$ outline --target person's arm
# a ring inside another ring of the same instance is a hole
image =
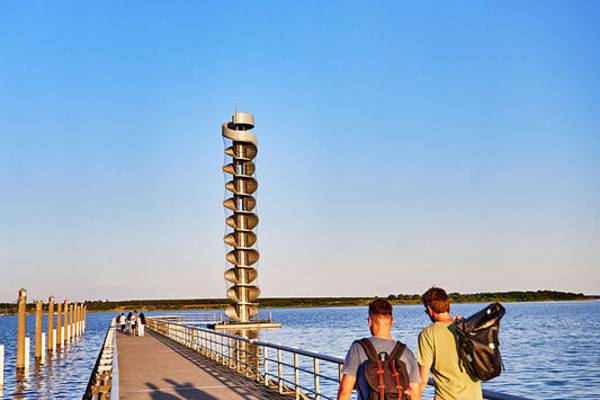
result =
[[[346,355],[342,372],[342,376],[338,391],[337,400],[346,400],[350,399],[356,383],[358,370],[361,362],[360,345],[358,342],[354,342],[351,346]]]
[[[420,334],[418,338],[418,360],[420,379],[421,379],[420,386],[420,391],[423,392],[428,383],[431,366],[433,365],[434,355],[435,352],[433,342],[427,330],[423,330]]]
[[[410,399],[411,400],[422,400],[422,392],[420,383],[410,383],[408,392]]]
[[[351,375],[343,374],[342,379],[340,383],[338,392],[337,396],[337,400],[349,400],[351,397],[356,381],[356,377]]]
[[[428,383],[430,371],[430,368],[422,365],[419,365],[421,381],[420,386],[420,392],[423,392]]]

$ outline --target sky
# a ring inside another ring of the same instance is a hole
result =
[[[30,298],[117,299],[225,297],[225,228],[222,124],[235,110],[255,113],[259,152],[257,160],[259,281],[263,296],[368,296],[423,292],[433,284],[458,292],[550,289],[600,294],[600,31],[598,1],[379,2],[317,1],[198,2],[194,1],[153,2],[2,1],[0,7],[0,301],[15,302],[19,287],[28,288]]]

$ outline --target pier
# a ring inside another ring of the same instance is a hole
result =
[[[147,329],[144,338],[130,336],[117,332],[114,320],[109,329],[84,399],[158,399],[171,400],[192,399],[196,400],[235,399],[311,399],[320,400],[335,399],[343,364],[343,359],[195,326],[186,325],[183,321],[176,322],[171,318],[147,317]],[[483,390],[484,400],[528,400],[522,397],[487,390]]]
[[[149,330],[143,339],[117,333],[117,343],[119,355],[119,398],[124,400],[153,399],[200,399],[204,400],[223,399],[283,399],[284,397],[260,384],[252,381],[224,366],[182,345]]]

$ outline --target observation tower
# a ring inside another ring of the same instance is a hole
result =
[[[242,327],[246,328],[259,327],[279,327],[281,324],[275,324],[268,320],[258,320],[258,300],[261,291],[256,284],[258,273],[256,266],[260,256],[258,251],[254,247],[258,238],[254,231],[260,220],[255,212],[256,202],[254,195],[258,187],[258,183],[253,175],[256,169],[254,161],[258,151],[256,136],[252,131],[254,127],[254,115],[235,111],[230,122],[223,122],[222,127],[222,136],[232,144],[225,149],[225,154],[231,157],[231,162],[226,164],[223,168],[224,173],[233,177],[224,185],[231,196],[224,200],[224,207],[233,213],[226,218],[226,225],[231,229],[224,237],[224,242],[232,249],[226,253],[228,268],[225,272],[225,279],[230,285],[226,293],[231,303],[225,310],[225,314],[230,319],[229,323],[218,325],[230,329]]]

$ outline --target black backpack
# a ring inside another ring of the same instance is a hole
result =
[[[494,303],[466,319],[460,319],[455,321],[456,333],[458,337],[459,345],[459,354],[462,364],[471,376],[482,381],[487,381],[501,374],[503,366],[499,345],[499,339],[498,335],[500,326],[500,321],[505,313],[505,308],[499,303]]]
[[[369,391],[368,395],[361,393],[361,398],[372,400],[403,400],[407,398],[404,393],[409,387],[410,381],[406,365],[400,358],[406,347],[404,344],[398,341],[389,355],[385,352],[378,353],[372,343],[367,337],[357,341],[363,349],[368,359],[363,365],[363,373],[369,387]]]

